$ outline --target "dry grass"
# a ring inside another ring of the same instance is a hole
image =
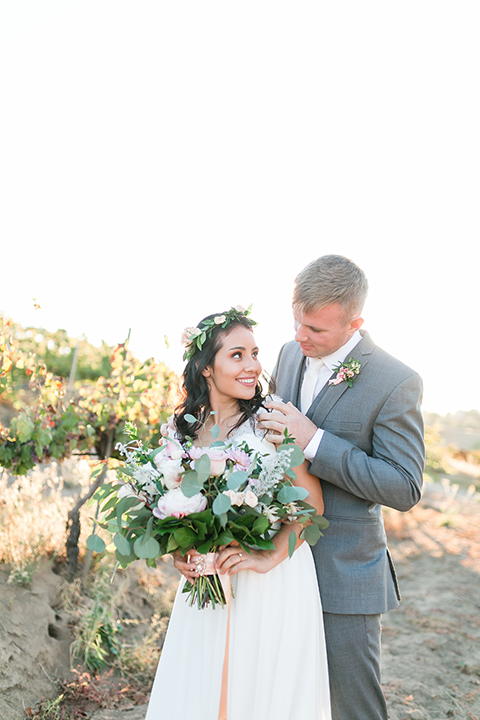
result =
[[[61,467],[54,463],[42,468],[37,468],[25,476],[15,478],[3,470],[0,475],[0,562],[10,566],[12,580],[24,583],[28,582],[39,560],[46,557],[54,557],[65,554],[66,524],[68,513],[73,504],[73,488],[82,493],[89,483],[90,469],[87,461],[74,460]],[[79,547],[84,548],[88,529],[87,508],[82,515],[82,534]]]
[[[432,557],[442,557],[446,554],[457,555],[462,565],[476,571],[480,571],[480,536],[478,530],[478,517],[480,505],[480,495],[472,485],[464,495],[458,492],[458,485],[445,480],[441,483],[429,484],[424,501],[407,513],[401,513],[388,508],[384,509],[385,526],[388,538],[402,541],[402,553],[416,555],[426,550]]]

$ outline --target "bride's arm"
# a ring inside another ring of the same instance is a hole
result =
[[[298,523],[286,523],[272,539],[276,550],[251,550],[250,554],[245,552],[237,545],[232,544],[223,549],[219,555],[216,563],[218,571],[223,574],[233,575],[242,570],[249,569],[259,573],[266,573],[288,557],[288,552],[289,537],[292,530],[297,534],[296,550],[304,541],[299,538],[303,526]],[[314,507],[318,514],[323,514],[324,510],[323,494],[319,479],[308,472],[306,460],[301,466],[295,468],[296,479],[292,481],[294,485],[303,486],[310,494],[305,500]]]

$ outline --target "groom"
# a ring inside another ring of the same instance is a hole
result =
[[[395,573],[386,542],[381,505],[406,512],[420,500],[424,462],[423,422],[420,408],[422,381],[415,372],[376,346],[368,334],[360,330],[363,323],[361,315],[368,287],[365,275],[353,262],[341,256],[326,255],[310,263],[296,278],[293,296],[293,313],[296,332],[295,339],[281,348],[274,374],[278,394],[285,401],[267,403],[272,412],[259,416],[264,428],[268,429],[268,439],[280,444],[286,428],[311,462],[310,472],[321,480],[325,503],[325,515],[331,524],[313,550],[323,607],[331,689],[333,720],[387,720],[387,709],[380,682],[380,654],[381,614],[396,607],[400,599]]]

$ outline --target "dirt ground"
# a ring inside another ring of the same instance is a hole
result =
[[[450,485],[427,484],[422,502],[407,515],[386,509],[385,517],[390,546],[396,565],[403,599],[400,607],[383,617],[383,679],[390,720],[480,720],[480,495],[455,494]],[[54,680],[68,669],[69,632],[67,622],[58,608],[62,580],[46,566],[28,589],[7,583],[8,572],[0,567],[0,720],[23,720],[25,707],[32,706],[42,695],[53,696],[55,692]],[[122,710],[95,710],[90,720],[144,720],[147,705]]]
[[[402,514],[390,511],[385,514],[390,546],[397,570],[403,599],[398,609],[385,615],[383,619],[383,678],[390,720],[445,720],[449,718],[480,720],[480,504],[478,496],[455,495],[450,486],[427,484],[421,503],[409,513]]]

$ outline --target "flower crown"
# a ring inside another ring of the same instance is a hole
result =
[[[199,327],[186,327],[183,333],[181,341],[186,347],[183,359],[188,361],[197,349],[201,349],[207,338],[210,337],[214,329],[218,326],[225,328],[233,321],[241,317],[245,318],[249,316],[251,311],[251,304],[248,309],[244,309],[240,304],[226,312],[209,319],[202,321]],[[252,325],[258,324],[250,318]]]

